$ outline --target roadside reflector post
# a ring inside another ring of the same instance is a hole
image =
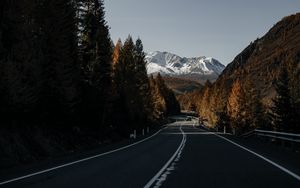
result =
[[[144,137],[144,129],[142,129],[142,134]]]
[[[136,130],[134,130],[134,139],[136,139]]]
[[[226,134],[226,126],[224,126],[224,134]]]

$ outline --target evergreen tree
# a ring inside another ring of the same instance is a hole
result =
[[[25,1],[19,1],[14,0],[10,1],[4,1],[6,8],[1,10],[2,17],[1,18],[1,44],[3,51],[1,51],[1,72],[2,70],[1,79],[2,91],[6,92],[1,94],[2,101],[6,101],[4,105],[6,109],[4,110],[9,114],[13,115],[18,119],[24,122],[24,118],[29,119],[32,117],[33,113],[36,109],[39,96],[40,88],[39,75],[40,77],[40,66],[41,56],[40,49],[36,48],[40,41],[36,34],[38,28],[34,11],[36,7],[35,1],[31,0]]]
[[[100,128],[99,124],[105,128],[100,130],[110,130],[110,123],[118,123],[113,121],[113,113],[117,112],[120,118],[128,123],[125,131],[142,128],[147,123],[157,119],[157,111],[168,115],[179,111],[179,105],[173,92],[167,88],[160,75],[156,78],[149,81],[146,68],[145,55],[141,38],[134,43],[130,35],[123,45],[119,40],[115,47],[110,40],[109,29],[105,19],[103,0],[55,0],[5,0],[0,2],[0,101],[1,107],[0,111],[4,114],[12,116],[38,121],[45,125],[72,125],[76,122],[88,121],[89,128]],[[159,103],[160,107],[154,103],[153,93]]]
[[[262,104],[260,100],[260,94],[256,87],[252,81],[253,80],[247,79],[243,85],[244,95],[245,93],[245,99],[244,104],[241,104],[244,106],[245,114],[244,116],[246,124],[248,130],[252,130],[258,127],[262,128],[263,126],[264,128],[264,114]]]
[[[271,108],[271,112],[272,122],[275,130],[280,131],[294,131],[296,124],[296,118],[297,120],[295,106],[290,94],[289,83],[289,76],[287,71],[285,67],[282,67],[277,80],[275,87],[277,94],[276,98],[273,99],[274,106]]]
[[[143,106],[142,106],[145,116],[149,116],[148,119],[151,119],[152,114],[153,110],[153,103],[151,95],[149,79],[147,73],[146,67],[145,54],[143,50],[143,46],[142,41],[141,39],[137,39],[135,46],[135,52],[136,70],[137,86],[139,90],[139,94],[141,97]]]
[[[45,113],[49,113],[53,116],[62,119],[66,116],[71,115],[75,113],[80,102],[81,94],[79,87],[80,77],[80,68],[77,54],[77,29],[75,17],[76,13],[75,6],[72,0],[59,0],[55,1],[49,0],[45,0],[39,13],[41,16],[40,22],[44,38],[44,42],[42,47],[45,55],[45,60],[43,66],[43,94],[41,103]]]
[[[80,52],[79,56],[81,61],[81,67],[83,71],[85,78],[86,82],[90,82],[94,63],[95,63],[96,57],[96,42],[97,26],[98,24],[96,20],[95,10],[94,4],[94,0],[78,0],[77,5],[78,29],[79,41],[79,48]]]
[[[6,1],[1,1],[0,4],[0,113],[3,114],[5,109],[4,107],[5,101],[3,99],[5,90],[4,89],[3,84],[4,86],[3,79],[3,71],[4,55],[5,55],[3,45],[3,39],[2,35],[4,27],[3,29],[4,8],[6,5]]]
[[[109,28],[105,20],[104,8],[103,4],[103,0],[94,0],[94,14],[96,22],[96,28],[97,26],[95,40],[96,38],[95,45],[95,63],[93,67],[92,80],[93,84],[100,90],[101,90],[102,95],[109,90],[111,86],[112,66],[112,58],[111,60],[112,54],[111,41],[109,33]]]
[[[115,93],[117,97],[116,103],[118,104],[118,109],[124,109],[123,114],[127,114],[127,121],[130,126],[129,130],[142,128],[142,126],[137,127],[136,124],[140,122],[146,122],[148,118],[148,115],[145,108],[146,104],[146,100],[148,93],[143,92],[145,88],[149,82],[147,77],[143,53],[142,48],[138,51],[130,35],[126,40],[123,46],[120,39],[116,45],[113,56],[113,80]]]
[[[123,91],[121,91],[125,97],[124,98],[129,114],[131,120],[135,120],[140,121],[143,117],[143,110],[140,105],[142,104],[141,98],[139,96],[139,89],[137,86],[137,73],[136,69],[135,52],[135,46],[131,37],[130,35],[126,40],[123,47],[121,61],[120,66],[124,69],[123,72]]]
[[[217,121],[216,126],[218,129],[220,131],[225,128],[226,132],[229,132],[231,127],[230,126],[230,118],[226,111],[226,109],[221,110],[223,111],[217,112]]]
[[[89,0],[85,1],[79,0],[77,3],[77,13],[79,32],[78,30],[79,42],[78,40],[79,48],[79,55],[81,63],[81,66],[86,83],[91,87],[95,88],[94,92],[98,95],[96,104],[92,105],[93,111],[97,111],[96,120],[102,124],[107,124],[109,120],[106,118],[109,116],[108,112],[109,112],[108,108],[111,108],[112,82],[112,44],[109,33],[109,28],[105,20],[105,14],[104,9],[103,0]]]
[[[156,83],[159,90],[160,94],[165,102],[166,108],[165,114],[167,115],[171,115],[180,113],[180,106],[175,96],[175,95],[172,90],[167,87],[161,75],[160,76],[159,72],[156,78]]]
[[[86,80],[99,88],[106,87],[106,85],[110,85],[111,69],[111,59],[112,53],[111,42],[109,34],[109,28],[105,20],[105,15],[103,3],[103,0],[89,0],[85,1],[79,0],[77,3],[77,12],[79,31],[78,30],[79,39],[80,59],[81,57],[82,67]]]

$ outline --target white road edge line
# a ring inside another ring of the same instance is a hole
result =
[[[251,153],[256,156],[260,158],[269,163],[278,168],[284,172],[288,174],[293,177],[299,181],[300,181],[300,176],[296,174],[282,166],[261,155],[249,149],[234,142],[224,137],[214,133],[212,133],[216,136],[227,141],[236,146]]]
[[[168,126],[165,126],[152,135],[144,139],[129,145],[113,150],[96,155],[82,159],[78,160],[68,163],[54,167],[44,170],[33,173],[15,178],[0,182],[0,186],[17,181],[31,177],[49,172],[55,170],[69,166],[86,161],[96,158],[113,153],[133,146],[143,142],[155,136]]]
[[[182,140],[178,148],[172,156],[167,162],[158,172],[144,187],[145,188],[150,188],[153,184],[161,175],[174,159],[180,150],[180,149],[182,146],[184,142],[185,138],[185,134],[183,130],[182,131],[182,126],[180,126],[180,130],[182,134]]]

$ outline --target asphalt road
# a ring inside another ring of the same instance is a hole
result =
[[[27,187],[42,188],[58,188],[62,187],[79,188],[83,187],[90,188],[104,188],[108,187],[117,188],[164,187],[251,187],[286,187],[290,188],[295,187],[300,188],[300,177],[296,174],[277,163],[266,159],[262,159],[263,156],[252,153],[236,143],[214,134],[194,127],[192,122],[178,122],[168,126],[153,136],[134,145],[112,152],[79,161],[52,169],[45,169],[45,172],[39,172],[20,179],[16,179],[6,183],[0,182],[0,187],[27,188]]]

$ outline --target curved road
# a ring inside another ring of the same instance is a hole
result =
[[[287,172],[273,164],[238,146],[222,137],[206,131],[192,127],[193,122],[179,122],[169,125],[152,137],[132,146],[113,152],[70,164],[51,170],[47,170],[43,173],[23,178],[9,182],[0,182],[0,187],[25,188],[54,188],[66,187],[79,188],[83,187],[90,188],[107,188],[105,187],[120,188],[161,187],[231,187],[290,187],[300,187],[300,178],[297,179],[298,174],[291,175],[289,169]]]

